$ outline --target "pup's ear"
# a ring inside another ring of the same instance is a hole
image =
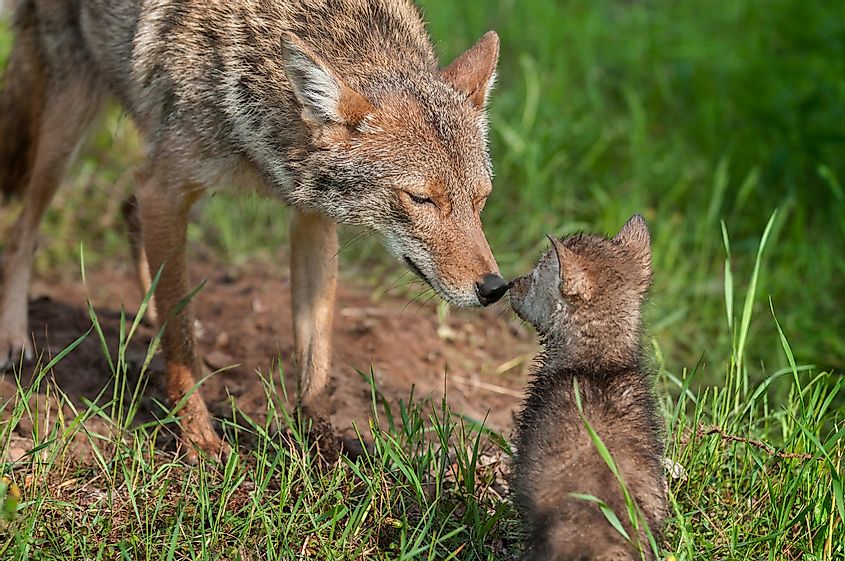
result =
[[[574,252],[564,245],[558,238],[553,235],[547,235],[550,241],[557,257],[561,279],[561,289],[563,293],[569,296],[576,296],[588,302],[593,296],[595,288],[592,280],[580,257]]]
[[[650,234],[646,223],[644,219],[639,213],[630,218],[613,240],[628,249],[633,256],[640,261],[641,266],[650,274],[652,267]]]
[[[312,124],[322,125],[331,123],[353,127],[374,110],[373,106],[369,100],[343,82],[332,69],[304,44],[300,38],[293,33],[287,32],[282,36],[283,60],[286,74],[294,94],[301,105],[303,119]]]
[[[440,71],[442,79],[467,96],[478,109],[484,108],[495,81],[499,50],[499,39],[495,31],[489,31],[471,48],[459,56],[447,67]]]

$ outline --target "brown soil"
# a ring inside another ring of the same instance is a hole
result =
[[[413,386],[415,396],[439,399],[445,390],[451,409],[480,421],[486,417],[488,427],[507,433],[520,400],[525,370],[535,350],[534,340],[502,304],[483,310],[451,311],[448,318],[439,322],[434,304],[423,305],[393,296],[375,300],[371,290],[346,284],[339,286],[334,333],[334,364],[328,403],[332,424],[343,432],[354,422],[366,432],[371,400],[370,386],[356,371],[369,373],[372,367],[378,388],[390,402],[407,399]],[[258,373],[279,380],[278,360],[287,372],[292,351],[289,280],[264,266],[253,265],[231,276],[224,268],[201,264],[192,269],[193,279],[209,279],[195,299],[199,345],[209,371],[218,371],[203,383],[201,391],[213,415],[231,416],[230,395],[242,412],[260,419],[267,406],[264,387]],[[30,325],[44,364],[91,327],[85,296],[91,300],[113,357],[119,340],[121,305],[130,319],[141,303],[141,295],[133,276],[124,270],[106,269],[87,274],[87,291],[78,280],[40,279],[31,288]],[[109,366],[95,332],[90,334],[85,341],[52,369],[50,380],[78,406],[83,407],[110,383]],[[145,322],[127,350],[129,360],[138,371],[155,331]],[[152,418],[165,398],[154,380],[142,404],[140,420]],[[4,402],[14,395],[13,377],[0,374],[0,399]],[[295,386],[293,375],[287,373],[285,385],[292,400]],[[159,357],[152,364],[153,379],[161,369]],[[17,430],[25,437],[31,423],[25,422]]]

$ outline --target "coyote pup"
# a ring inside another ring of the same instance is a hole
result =
[[[636,214],[612,240],[593,235],[575,235],[562,241],[550,236],[552,246],[532,272],[511,282],[510,301],[517,315],[535,327],[544,343],[523,409],[517,421],[513,484],[514,500],[527,531],[527,560],[640,560],[639,546],[648,560],[653,557],[644,533],[634,534],[620,486],[604,460],[598,454],[577,409],[573,383],[577,379],[584,415],[611,453],[628,488],[655,534],[668,513],[661,464],[663,446],[648,373],[642,364],[640,347],[641,307],[652,278],[650,236],[643,218]],[[607,521],[595,503],[572,497],[572,493],[592,495],[612,506],[634,543],[629,543]]]
[[[480,213],[492,188],[485,108],[498,59],[498,37],[492,32],[442,70],[418,9],[407,0],[14,0],[14,42],[0,96],[0,192],[22,194],[24,207],[5,246],[0,301],[0,367],[32,353],[27,326],[27,290],[39,222],[81,141],[107,97],[115,98],[133,119],[145,142],[146,164],[138,173],[137,210],[149,272],[162,271],[155,293],[156,317],[166,326],[163,337],[168,393],[173,404],[188,395],[181,417],[183,440],[214,454],[224,448],[211,425],[206,407],[194,386],[201,370],[195,342],[191,309],[179,310],[179,302],[190,292],[185,249],[188,211],[205,189],[233,185],[274,198],[291,206],[291,270],[299,403],[318,409],[327,382],[336,278],[336,222],[364,226],[380,233],[387,248],[454,306],[483,306],[499,300],[507,289],[482,231]]]

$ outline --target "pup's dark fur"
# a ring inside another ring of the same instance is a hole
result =
[[[591,235],[577,235],[561,241],[551,238],[553,248],[543,256],[532,273],[513,281],[510,292],[511,304],[518,315],[536,328],[545,346],[518,421],[513,482],[514,501],[524,521],[528,542],[526,560],[639,560],[641,547],[647,560],[653,558],[644,532],[633,532],[621,487],[604,460],[599,455],[577,410],[573,381],[577,379],[585,417],[610,451],[630,492],[655,536],[668,512],[661,463],[663,446],[647,369],[642,365],[640,347],[641,309],[651,278],[650,236],[642,217],[634,216],[613,240]],[[572,493],[593,495],[610,505],[635,543],[629,543],[609,523],[596,504],[573,497]]]

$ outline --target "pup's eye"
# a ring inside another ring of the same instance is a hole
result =
[[[429,197],[422,196],[414,194],[409,192],[408,194],[412,201],[417,204],[422,205],[428,204],[429,205],[436,206],[434,200]]]

